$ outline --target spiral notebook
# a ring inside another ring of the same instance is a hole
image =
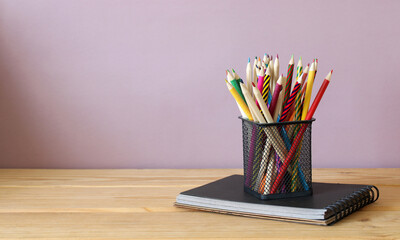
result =
[[[285,221],[314,224],[319,225],[329,225],[334,223],[365,206],[376,201],[379,196],[379,191],[375,186],[367,185],[320,183],[316,182],[312,184],[313,195],[301,197],[270,200],[260,200],[244,192],[243,175],[233,175],[216,181],[181,193],[177,196],[175,206],[212,212],[243,216],[262,218]]]

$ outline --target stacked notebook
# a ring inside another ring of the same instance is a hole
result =
[[[175,206],[206,211],[236,215],[263,218],[285,221],[305,223],[321,225],[328,225],[333,223],[356,211],[364,206],[376,201],[379,196],[379,191],[375,186],[369,185],[342,184],[322,183],[313,183],[312,187],[313,191],[313,195],[309,196],[271,200],[260,200],[244,192],[243,176],[239,175],[233,175],[199,187],[180,193],[177,197]]]

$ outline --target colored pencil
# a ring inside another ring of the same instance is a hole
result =
[[[269,62],[270,74],[271,78],[270,83],[270,94],[273,90],[272,86],[274,86],[274,78],[275,74],[274,69],[274,63],[272,59]]]
[[[255,59],[253,63],[253,70],[252,68],[253,72],[252,77],[252,82],[256,84],[257,84],[257,76],[256,72],[258,68],[257,65],[257,57],[255,57]]]
[[[283,76],[284,75],[280,76],[276,84],[275,89],[273,92],[273,94],[270,106],[269,107],[270,112],[274,113],[279,96],[280,93],[282,89],[283,80]]]
[[[270,68],[268,65],[268,67],[265,74],[263,81],[262,90],[262,94],[264,102],[267,103],[268,101],[268,96],[270,88],[270,81],[271,79]]]
[[[266,132],[267,136],[273,140],[272,143],[279,156],[284,158],[286,156],[287,152],[283,141],[279,134],[274,134],[274,133],[271,128],[265,128],[264,131]],[[249,108],[251,108],[256,112],[255,115],[255,119],[260,123],[267,123],[265,119],[260,112],[254,100],[255,99],[251,99],[248,97],[246,97],[246,93],[249,96],[248,90],[244,90],[244,95],[248,104]],[[256,91],[258,90],[253,88],[254,94],[257,100],[261,103],[260,105],[262,105],[262,98],[260,100],[260,95],[262,94]],[[269,113],[268,112],[266,108],[266,113]],[[270,117],[270,113],[269,116],[267,115],[269,119]]]
[[[311,98],[312,90],[315,74],[315,63],[314,61],[311,65],[308,75],[307,85],[305,93],[305,95],[302,112],[302,120],[305,120],[308,111]]]
[[[275,179],[277,171],[276,169],[275,154],[272,152],[269,157],[267,165],[267,169],[265,174],[261,181],[261,183],[259,189],[259,193],[263,194],[267,194],[270,190],[270,188]],[[267,178],[268,176],[268,180]]]
[[[287,155],[281,170],[282,170],[278,175],[273,184],[270,193],[274,194],[279,186],[282,179],[295,153],[297,148],[300,143],[304,133],[309,125],[305,124],[300,129],[299,133],[297,134]],[[330,82],[333,69],[327,76],[318,92],[316,97],[314,100],[312,105],[305,118],[305,120],[311,120],[315,111],[317,108],[322,98],[324,93]],[[311,67],[310,70],[311,72]]]
[[[300,104],[301,102],[301,89],[302,91],[305,84],[304,83],[308,75],[309,68],[309,64],[308,64],[303,71],[301,75],[301,79],[302,77],[300,88],[296,96],[294,104],[293,104],[291,109],[289,113],[290,117],[291,116],[289,121],[293,121],[293,120],[295,116],[296,110],[297,112],[296,106],[297,108],[296,101],[298,96],[300,93]],[[297,110],[300,112],[300,119],[299,117],[296,121],[302,120],[301,119],[301,108]],[[290,132],[289,135],[290,136],[291,136]],[[293,129],[294,128],[290,129],[293,130]]]
[[[324,95],[325,91],[329,84],[331,80],[331,75],[332,77],[333,70],[331,70],[327,75],[322,84],[308,112],[308,115],[312,115],[310,116],[312,117],[321,100],[323,95]]]
[[[283,110],[282,114],[280,118],[280,122],[284,122],[286,119],[288,115],[293,103],[302,83],[302,76],[299,77],[301,78],[298,78],[290,96]]]
[[[232,85],[244,101],[245,101],[244,97],[241,90],[239,83],[239,80],[234,77],[229,71],[230,70],[226,70],[226,72],[227,76],[226,76],[228,80]],[[245,114],[240,105],[236,102],[240,111],[241,115],[244,116]]]
[[[232,95],[235,99],[238,104],[243,111],[246,117],[251,121],[253,121],[254,120],[252,116],[248,107],[242,98],[233,86],[226,80],[225,81],[227,86],[229,91],[230,91]]]
[[[302,75],[303,71],[303,68],[302,59],[300,56],[300,58],[297,65],[296,72],[296,80],[298,80],[298,78]]]
[[[294,59],[293,54],[290,60],[288,65],[287,78],[285,88],[283,103],[283,106],[285,106],[288,99],[289,99],[291,90],[293,74],[294,64]]]
[[[257,127],[253,125],[252,127],[251,140],[247,165],[245,183],[246,186],[250,187],[252,176],[254,159],[255,159],[256,144],[257,136]],[[254,122],[258,123],[263,120],[258,116],[261,113],[257,110],[257,106],[255,109],[251,101],[253,100],[251,94],[249,94],[244,84],[240,84],[243,93],[249,108],[254,118]]]
[[[257,89],[253,83],[252,91],[253,89],[253,94],[258,102],[260,103],[259,105],[261,109],[264,116],[268,123],[273,123],[274,121],[272,115],[271,115],[265,102],[263,101],[262,100],[262,96],[258,88]]]
[[[246,69],[246,80],[247,88],[250,89],[251,89],[252,83],[252,70],[251,65],[250,58],[248,58],[248,61]]]
[[[267,54],[265,53],[263,58],[264,66],[266,69],[268,66],[269,62],[269,58]]]
[[[279,66],[280,68],[279,61],[279,56],[278,53],[276,59],[275,57],[274,68],[274,79],[275,77],[274,82],[276,83],[279,77],[280,72],[279,71]]]
[[[282,89],[279,95],[274,112],[273,116],[274,120],[274,121],[278,121],[278,115],[279,117],[282,111],[283,102],[284,98],[285,90],[286,86],[285,85],[287,84],[285,84],[287,80],[285,77],[282,77]]]

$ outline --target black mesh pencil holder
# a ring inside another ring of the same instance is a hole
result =
[[[311,129],[312,123],[315,119],[307,121],[300,121],[266,124],[259,124],[242,118],[243,142],[244,176],[244,190],[249,193],[262,200],[303,196],[312,195],[311,139]],[[291,158],[286,164],[285,161],[289,151],[294,151]],[[295,145],[296,137],[299,142]],[[291,150],[292,145],[297,147]]]

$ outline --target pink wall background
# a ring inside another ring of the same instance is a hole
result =
[[[400,1],[154,1],[60,1],[0,0],[0,167],[47,168],[239,168],[242,164],[241,125],[237,108],[224,83],[225,69],[233,67],[244,77],[247,58],[266,53],[279,54],[283,73],[292,53],[307,63],[314,57],[319,57],[319,67],[314,90],[318,88],[329,69],[334,68],[332,81],[315,115],[317,119],[313,127],[313,167],[399,167],[399,111],[400,21]]]

